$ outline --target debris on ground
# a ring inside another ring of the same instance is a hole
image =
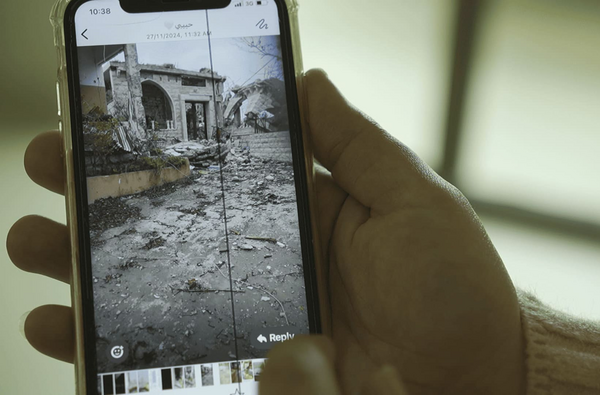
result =
[[[179,156],[188,158],[191,165],[197,167],[208,168],[218,163],[212,163],[215,162],[224,161],[229,153],[230,149],[227,144],[222,143],[220,144],[215,141],[208,142],[206,139],[199,142],[194,141],[184,142],[169,146],[164,149],[164,154],[171,156]]]
[[[145,359],[153,352],[152,360],[159,359],[172,366],[200,363],[217,360],[236,348],[232,325],[235,312],[238,349],[240,358],[263,358],[265,352],[255,349],[250,342],[250,332],[256,328],[287,326],[308,327],[307,318],[302,309],[306,302],[297,222],[298,218],[292,165],[285,163],[252,157],[248,151],[237,150],[228,154],[226,163],[209,158],[199,159],[198,153],[205,149],[183,149],[190,143],[181,144],[178,154],[207,162],[215,171],[195,171],[189,177],[133,195],[99,200],[90,205],[91,239],[93,258],[94,299],[97,303],[96,333],[100,339],[118,338],[132,345],[142,342],[163,345],[155,349],[132,348],[127,361],[118,368],[148,369],[152,361]],[[112,369],[109,358],[99,361],[98,367],[107,371]],[[186,345],[172,344],[174,338],[186,338]],[[97,355],[105,355],[102,349]]]
[[[265,241],[272,243],[277,243],[277,239],[268,237],[249,236],[245,236],[245,238],[250,240]]]

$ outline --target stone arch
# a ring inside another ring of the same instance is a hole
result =
[[[142,81],[142,101],[146,115],[148,128],[152,127],[152,121],[154,121],[155,129],[176,129],[175,120],[175,109],[173,101],[169,94],[163,86],[155,81],[147,79]]]

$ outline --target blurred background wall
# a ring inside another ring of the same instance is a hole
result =
[[[349,99],[463,190],[474,204],[517,286],[533,291],[551,305],[582,317],[600,320],[600,181],[600,40],[600,3],[595,0],[489,0],[485,1],[411,0],[381,0],[370,2],[354,0],[301,0],[301,25],[305,66],[325,68]],[[22,158],[27,143],[38,133],[56,126],[55,57],[48,16],[53,0],[29,0],[0,2],[0,33],[3,40],[0,67],[0,203],[0,235],[4,238],[11,224],[26,214],[39,214],[64,222],[63,199],[35,186],[23,171]],[[50,360],[34,351],[18,333],[19,316],[41,304],[69,304],[68,286],[38,276],[26,274],[13,267],[3,248],[0,255],[0,394],[44,394],[53,395],[74,393],[72,366]]]

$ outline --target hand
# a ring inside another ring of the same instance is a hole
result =
[[[336,373],[336,361],[334,347],[330,340],[323,336],[300,336],[274,347],[271,351],[264,371],[260,378],[259,394],[264,395],[341,395],[340,383]],[[394,367],[388,365],[380,368],[363,378],[363,384],[361,388],[357,388],[351,393],[358,393],[362,395],[408,395],[402,384]]]
[[[322,72],[312,70],[305,78],[308,95],[308,116],[315,156],[332,174],[321,174],[318,181],[318,196],[321,244],[327,266],[320,268],[320,278],[327,280],[330,300],[331,335],[337,352],[336,367],[343,394],[352,394],[361,388],[366,378],[382,365],[392,365],[399,372],[410,394],[521,394],[524,390],[524,355],[519,306],[515,290],[501,260],[468,202],[460,192],[436,174],[412,152],[347,103]]]
[[[69,233],[66,226],[39,216],[27,216],[15,223],[9,232],[7,239],[8,254],[16,266],[26,271],[42,274],[66,283],[70,283],[70,250]],[[74,340],[73,319],[71,307],[49,305],[40,307],[32,311],[27,317],[24,329],[27,339],[40,352],[63,361],[72,362],[74,353]],[[64,164],[61,156],[62,142],[59,132],[46,132],[36,137],[30,144],[25,155],[25,169],[33,181],[51,191],[62,194],[64,189]]]
[[[499,257],[472,209],[461,193],[438,176],[407,148],[389,136],[374,123],[348,104],[321,71],[311,71],[305,78],[308,95],[308,114],[310,134],[317,159],[329,172],[321,170],[317,177],[319,227],[324,260],[319,270],[320,279],[327,283],[329,311],[324,312],[336,352],[337,385],[342,394],[358,393],[383,366],[389,366],[400,374],[409,394],[520,394],[524,385],[524,359],[519,306],[514,288]],[[69,245],[67,227],[39,217],[26,217],[15,224],[9,233],[7,245],[12,261],[23,269],[69,282]],[[46,354],[65,361],[73,360],[72,313],[68,307],[44,306],[31,312],[25,324],[25,333],[33,347]],[[45,188],[61,193],[64,183],[63,164],[60,155],[60,138],[57,133],[46,133],[35,139],[28,149],[25,160],[29,176]]]

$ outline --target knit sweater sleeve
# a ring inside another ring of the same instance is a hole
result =
[[[573,317],[559,312],[544,305],[531,294],[519,290],[519,297],[522,314],[522,320],[526,341],[527,395],[600,395],[600,322],[594,322]]]

